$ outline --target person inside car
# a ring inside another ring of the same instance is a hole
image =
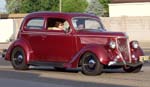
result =
[[[61,22],[56,22],[53,28],[53,30],[64,30],[64,24]]]
[[[85,28],[83,20],[79,20],[75,23],[77,24],[77,28],[78,30],[83,29]]]
[[[77,27],[79,30],[82,29],[84,29],[84,24],[79,24]]]

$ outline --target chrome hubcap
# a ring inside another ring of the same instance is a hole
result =
[[[95,64],[96,64],[95,60],[91,59],[90,59],[88,63],[88,65],[90,68],[94,68]]]
[[[13,60],[16,65],[22,64],[24,58],[21,52],[16,52],[16,54],[14,56]]]
[[[17,58],[18,62],[22,62],[23,58],[24,57],[20,54],[20,56],[19,54]]]

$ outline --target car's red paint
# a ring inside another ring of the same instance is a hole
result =
[[[121,55],[116,61],[123,64],[124,66],[127,63],[133,64],[137,62],[132,57],[131,59],[132,54],[136,56],[137,60],[139,60],[139,56],[145,55],[140,47],[133,51],[128,41],[128,37],[124,33],[118,32],[108,32],[104,30],[103,31],[93,30],[79,30],[75,29],[73,22],[73,18],[78,18],[76,17],[85,18],[92,18],[96,20],[100,23],[100,22],[99,18],[93,15],[89,14],[69,13],[46,12],[38,12],[36,13],[32,13],[25,17],[23,21],[19,31],[17,40],[14,42],[12,44],[9,48],[6,55],[5,59],[11,61],[11,57],[12,51],[15,47],[20,47],[25,51],[26,57],[26,64],[30,64],[32,62],[48,62],[63,63],[63,67],[70,68],[76,68],[80,65],[80,61],[82,57],[86,52],[90,52],[96,55],[101,64],[106,65],[104,66],[109,66],[110,61],[114,61],[117,55]],[[50,30],[47,30],[48,22],[48,18],[64,19],[64,20],[68,22],[69,26],[69,32],[65,31]],[[27,28],[27,25],[32,18],[42,18],[43,22],[44,20],[42,30],[30,29]],[[116,44],[116,48],[111,50],[108,46],[109,42],[114,40]],[[125,39],[126,43],[120,42],[122,41],[118,39]],[[102,25],[101,27],[104,29]]]

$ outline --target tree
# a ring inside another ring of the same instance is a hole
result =
[[[6,8],[9,14],[10,13],[18,13],[19,11],[20,6],[21,4],[21,0],[6,0]]]
[[[20,13],[28,13],[38,11],[47,11],[56,10],[54,9],[59,7],[58,6],[59,0],[23,0],[22,3],[20,10]]]
[[[105,16],[109,16],[109,8],[108,4],[112,1],[110,0],[99,0],[99,2],[103,5],[104,15]]]
[[[38,11],[53,11],[56,10],[54,11],[58,10],[58,6],[59,0],[6,0],[7,5],[7,9],[8,13],[28,13]]]
[[[65,12],[85,12],[86,7],[87,9],[88,4],[89,3],[85,0],[62,0],[62,11]]]
[[[59,11],[59,0],[6,0],[7,5],[7,9],[8,13],[28,13],[38,11]],[[65,12],[84,12],[88,4],[86,0],[62,0],[62,11]]]
[[[98,0],[90,0],[90,2],[88,3],[90,3],[86,11],[89,12],[91,12],[99,16],[103,16],[104,15],[103,6]]]

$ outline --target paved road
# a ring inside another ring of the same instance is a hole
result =
[[[18,71],[13,69],[10,63],[5,61],[2,59],[0,59],[0,87],[150,87],[150,64],[146,64],[142,69],[142,71],[138,73],[124,73],[123,70],[119,69],[115,70],[104,70],[104,72],[102,75],[96,76],[86,76],[79,72],[77,73],[76,74],[75,70],[61,71],[57,71],[52,68],[46,67],[31,67],[30,70],[24,71]]]

